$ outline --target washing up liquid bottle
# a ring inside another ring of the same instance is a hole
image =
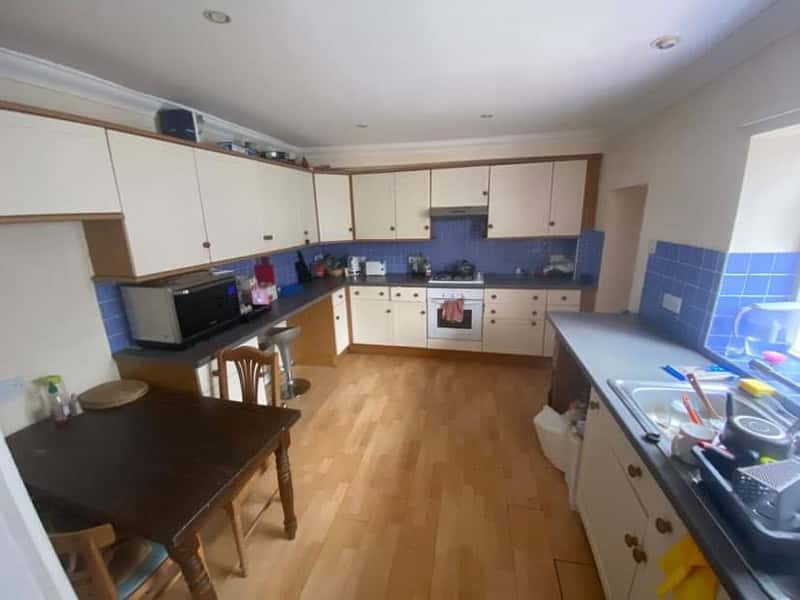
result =
[[[58,425],[63,425],[67,421],[69,414],[69,410],[67,402],[65,398],[63,398],[57,386],[51,381],[48,386],[48,393],[51,419]]]

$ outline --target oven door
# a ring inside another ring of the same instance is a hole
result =
[[[434,339],[462,340],[471,341],[480,341],[482,337],[483,304],[481,300],[465,300],[463,321],[457,323],[444,320],[442,316],[442,306],[446,300],[428,299],[428,337]]]

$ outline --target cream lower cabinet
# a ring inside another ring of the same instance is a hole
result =
[[[581,291],[576,290],[547,290],[547,312],[555,311],[572,312],[580,312]],[[556,333],[549,321],[545,321],[543,349],[543,355],[551,358],[554,354]]]
[[[336,354],[338,355],[345,351],[350,343],[350,336],[346,294],[344,289],[334,293],[332,298],[334,322],[334,327]]]
[[[58,214],[102,213],[119,213],[120,207],[104,128],[0,109],[0,180],[2,187],[0,195],[0,216],[16,216]]]
[[[407,347],[414,347],[425,348],[427,344],[427,314],[425,302],[404,302],[392,301],[393,329],[393,345]]]
[[[657,588],[665,578],[659,566],[659,558],[674,544],[681,540],[688,531],[650,473],[617,424],[607,407],[592,389],[577,483],[577,504],[607,599],[649,600],[658,597]],[[725,598],[722,591],[717,598]]]
[[[350,302],[352,321],[352,342],[356,344],[381,345],[391,345],[393,340],[393,323],[392,308],[388,288],[367,286],[350,287]]]
[[[546,302],[546,292],[541,290],[498,289],[486,288],[484,294],[483,352],[526,355],[541,355],[543,349]]]

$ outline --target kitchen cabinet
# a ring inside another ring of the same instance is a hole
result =
[[[297,216],[300,243],[305,245],[317,243],[319,239],[319,231],[313,177],[310,172],[293,169],[283,169],[289,171],[287,175],[292,207]]]
[[[209,263],[209,250],[204,246],[207,239],[203,211],[200,199],[194,153],[193,148],[148,138],[109,130],[108,137],[124,219],[127,241],[134,274],[140,276]]]
[[[405,302],[392,300],[391,305],[393,320],[393,335],[392,344],[396,346],[425,348],[427,344],[427,314],[425,302]]]
[[[265,223],[265,202],[264,165],[256,161],[216,152],[195,149],[200,193],[206,225],[212,261],[226,260],[265,252],[269,248],[264,244],[269,234]]]
[[[430,239],[431,173],[428,169],[423,171],[412,171],[398,172],[394,174],[395,194],[395,231],[397,239]]]
[[[583,160],[575,161],[559,161],[554,163],[553,172],[551,205],[547,233],[551,235],[578,236],[581,230],[586,179],[588,162]]]
[[[489,166],[474,166],[470,167],[435,169],[431,170],[431,207],[472,206],[487,206],[489,198]]]
[[[259,183],[260,215],[253,215],[257,219],[261,218],[263,223],[262,244],[264,251],[275,251],[303,245],[303,237],[300,229],[298,205],[301,199],[298,193],[303,190],[296,184],[300,183],[293,177],[293,170],[274,165],[254,163],[257,165]]]
[[[487,238],[543,236],[548,234],[548,222],[550,217],[553,168],[553,163],[537,163],[492,166],[490,173],[490,194]]]
[[[352,175],[352,186],[353,211],[355,223],[355,238],[361,240],[380,239],[392,239],[396,238],[395,213],[395,181],[393,172],[376,174]]]
[[[319,227],[319,242],[345,241],[353,239],[353,228],[350,189],[350,179],[349,175],[331,174],[314,174],[314,179]]]
[[[0,200],[0,216],[14,216],[60,214],[119,213],[120,207],[104,128],[0,109],[0,178],[3,188]]]
[[[335,344],[336,354],[338,355],[345,351],[350,343],[350,336],[347,303],[344,290],[340,290],[333,295],[333,304],[334,326]]]
[[[547,301],[547,311],[580,312],[581,291],[577,290],[548,290],[546,295]],[[549,357],[553,357],[555,350],[555,343],[556,335],[553,326],[546,319],[544,332],[543,355]]]
[[[385,239],[430,239],[430,171],[410,171],[406,172],[352,175],[353,205],[356,239],[362,240]]]
[[[497,353],[529,355],[541,355],[543,350],[544,332],[544,318],[546,307],[546,292],[541,290],[496,289],[487,288],[484,293],[483,351]]]
[[[393,320],[391,303],[388,297],[388,290],[384,291],[384,296],[378,299],[376,291],[361,297],[362,291],[370,288],[358,288],[350,287],[350,304],[352,320],[352,342],[358,344],[383,345],[393,345]]]

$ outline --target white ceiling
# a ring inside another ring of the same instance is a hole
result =
[[[182,103],[301,146],[316,146],[437,140],[587,129],[612,129],[633,114],[644,114],[656,100],[652,91],[771,4],[774,0],[510,0],[346,0],[307,2],[296,0],[70,0],[4,0],[0,13],[0,45],[91,73],[127,87]],[[679,34],[683,40],[675,49],[661,53],[648,47],[651,40],[663,34]],[[200,15],[206,7],[226,11],[233,19],[229,25],[212,25]],[[494,113],[493,119],[479,119],[481,113]],[[355,128],[355,123],[369,123],[367,129]]]

